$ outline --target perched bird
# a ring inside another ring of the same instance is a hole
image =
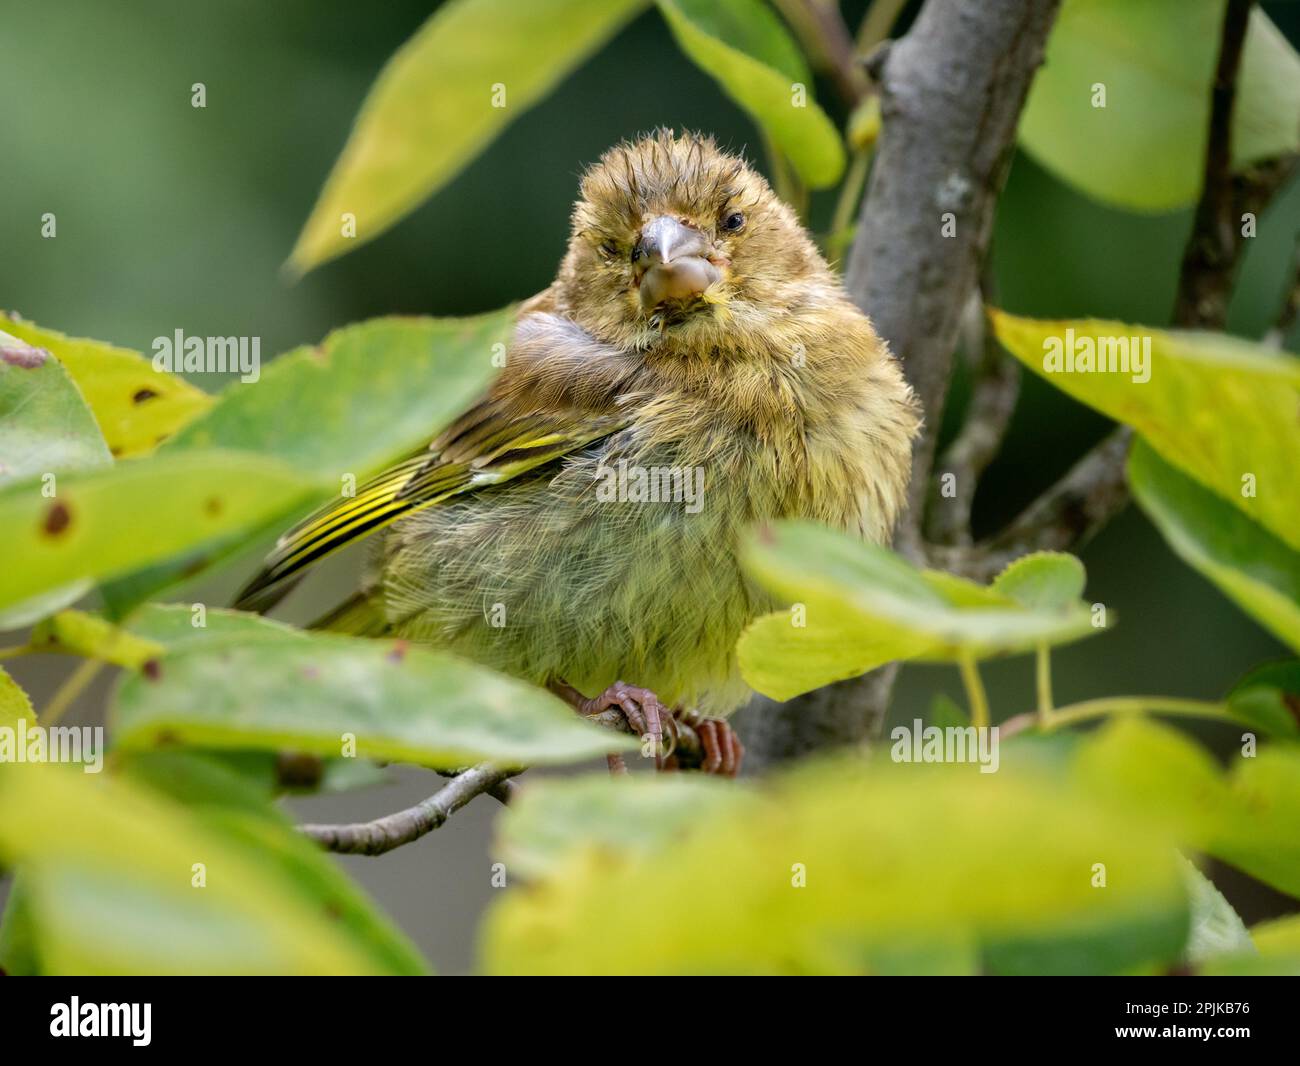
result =
[[[635,729],[658,740],[683,715],[699,733],[706,771],[735,774],[743,749],[722,718],[751,695],[738,670],[734,647],[746,624],[777,605],[741,571],[736,548],[749,529],[768,520],[799,516],[886,543],[905,497],[919,409],[894,357],[846,293],[793,212],[754,169],[704,136],[663,131],[611,149],[583,176],[567,251],[553,285],[522,305],[503,370],[486,396],[421,452],[378,476],[351,497],[331,502],[284,535],[237,605],[264,610],[321,557],[383,526],[363,590],[322,621],[327,628],[428,642],[553,689],[584,713],[620,708]]]

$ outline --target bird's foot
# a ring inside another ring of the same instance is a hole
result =
[[[642,754],[647,757],[654,757],[658,768],[662,769],[677,745],[677,721],[652,691],[618,681],[595,697],[585,698],[577,690],[562,682],[550,685],[551,689],[572,705],[579,714],[585,717],[594,717],[611,710],[618,711],[625,719],[629,727],[642,741]],[[611,774],[627,773],[621,754],[610,754],[607,758]],[[665,745],[665,734],[670,738],[670,744]]]
[[[701,772],[734,778],[739,771],[745,750],[739,737],[724,718],[704,716],[693,710],[676,709],[673,714],[693,730],[700,740],[701,754],[699,768]],[[666,768],[675,769],[677,765],[677,756],[670,756],[666,761]]]

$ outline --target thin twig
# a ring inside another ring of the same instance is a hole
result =
[[[982,582],[990,579],[1016,558],[1030,552],[1044,550],[1064,551],[1080,547],[1115,516],[1130,499],[1123,469],[1133,431],[1121,425],[1081,458],[1069,471],[999,534],[971,548],[934,546],[928,551],[931,563]]]
[[[415,806],[365,823],[339,824],[308,824],[300,826],[300,831],[332,852],[356,854],[379,855],[416,840],[444,824],[449,816],[479,794],[488,794],[503,804],[509,804],[518,788],[510,778],[523,771],[519,769],[505,770],[486,763],[452,774],[447,785]],[[704,756],[698,733],[690,724],[677,719],[675,753],[682,769],[698,765]],[[624,713],[615,707],[587,717],[590,722],[621,732],[635,734]]]
[[[1157,696],[1145,697],[1117,697],[1088,700],[1051,712],[1045,723],[1037,712],[1023,712],[1004,721],[998,727],[1000,739],[1004,740],[1023,732],[1035,729],[1047,732],[1114,714],[1134,714],[1153,713],[1237,722],[1224,703]]]
[[[1238,223],[1234,216],[1234,197],[1231,162],[1232,113],[1236,95],[1237,76],[1253,0],[1228,0],[1224,15],[1212,99],[1202,189],[1191,234],[1183,258],[1174,314],[1175,324],[1186,327],[1221,328],[1225,320],[1240,240]]]
[[[43,726],[51,726],[58,722],[76,700],[92,682],[105,665],[102,660],[86,659],[79,663],[55,692],[38,718]]]
[[[1240,215],[1245,210],[1262,211],[1296,167],[1295,156],[1260,163],[1234,178],[1231,167],[1232,106],[1251,0],[1230,0],[1225,12],[1205,155],[1203,188],[1183,258],[1173,323],[1184,328],[1221,329],[1225,327],[1233,280],[1242,245]],[[994,538],[970,550],[935,548],[928,553],[932,562],[970,577],[987,580],[1020,554],[1037,550],[1074,550],[1087,541],[1128,503],[1129,493],[1125,478],[1125,462],[1133,431],[1122,425],[1078,461],[1070,471]]]
[[[927,537],[939,544],[971,544],[971,513],[980,476],[999,451],[1014,412],[1020,389],[1020,364],[1003,351],[987,322],[984,307],[996,303],[990,271],[986,270],[979,290],[972,293],[968,316],[970,338],[968,345],[975,357],[973,386],[962,429],[936,465],[927,515]],[[945,475],[951,475],[952,495],[945,495]]]
[[[972,654],[964,652],[958,662],[962,679],[967,695],[972,725],[978,728],[987,728],[990,723],[989,706],[985,689],[979,673],[978,666]]]
[[[417,839],[444,824],[448,817],[480,794],[493,793],[519,770],[504,769],[485,763],[461,772],[439,791],[412,807],[368,822],[336,825],[316,824],[301,825],[300,831],[330,851],[353,854],[379,855]]]

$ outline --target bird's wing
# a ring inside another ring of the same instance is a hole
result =
[[[266,611],[288,593],[312,564],[404,515],[461,494],[504,483],[618,431],[629,422],[626,415],[539,411],[521,414],[499,399],[486,399],[473,408],[434,441],[430,448],[387,469],[358,489],[355,496],[330,501],[282,535],[260,570],[236,597],[235,607],[246,610]]]

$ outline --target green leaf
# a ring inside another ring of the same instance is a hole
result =
[[[275,794],[268,778],[260,778],[244,773],[234,760],[223,762],[222,754],[178,749],[123,751],[116,756],[115,769],[130,780],[162,794],[191,809],[230,808],[279,821],[284,817],[269,804]]]
[[[30,699],[22,688],[4,669],[0,667],[0,727],[15,728],[20,719],[26,721],[28,725],[34,725],[36,721]]]
[[[812,98],[812,80],[798,50],[775,15],[757,0],[657,0],[658,6],[683,52],[718,84],[757,123],[788,158],[804,183],[813,188],[829,187],[840,178],[846,161],[843,142],[833,123]],[[800,107],[794,96],[796,85],[803,86],[806,96]]]
[[[296,887],[316,911],[324,913],[377,956],[387,972],[407,974],[426,973],[427,965],[407,939],[335,865],[327,855],[299,834],[283,813],[269,804],[270,795],[216,756],[177,751],[130,752],[120,765],[130,779],[202,813],[204,824],[239,842]]]
[[[1201,189],[1205,141],[1225,0],[1179,0],[1178,4],[1127,0],[1065,0],[1047,45],[1045,62],[1036,74],[1019,130],[1022,145],[1058,178],[1100,201],[1135,211],[1166,211],[1194,203]],[[1300,58],[1262,10],[1251,14],[1234,109],[1232,156],[1235,170],[1300,148]],[[1093,106],[1096,85],[1105,86],[1106,107]]]
[[[1230,794],[1229,815],[1210,842],[1209,849],[1212,854],[1287,894],[1300,899],[1300,835],[1295,830],[1300,824],[1300,752],[1294,747],[1266,746],[1252,758],[1242,758],[1235,765],[1229,779]]]
[[[991,583],[992,590],[1005,596],[1024,607],[1046,611],[1067,609],[1078,602],[1085,587],[1086,573],[1082,563],[1072,555],[1055,552],[1036,552],[1021,557],[1008,565]]]
[[[277,641],[305,639],[306,634],[301,630],[256,614],[229,609],[185,604],[147,604],[131,615],[123,624],[129,633],[160,645],[171,651],[221,640],[236,640],[242,644],[258,640]],[[202,606],[201,614],[195,610]]]
[[[1028,367],[1076,399],[1137,430],[1165,461],[1189,474],[1296,549],[1300,549],[1300,523],[1295,522],[1295,501],[1300,498],[1300,418],[1300,359],[1221,334],[1164,331],[1103,320],[1056,321],[1024,319],[993,310],[991,316],[999,341]],[[1089,351],[1118,366],[1127,352],[1130,373],[1079,369],[1078,357]],[[1071,351],[1076,355],[1075,370],[1047,369]],[[1133,362],[1149,345],[1149,356],[1135,374]]]
[[[207,973],[409,973],[410,966],[398,964],[389,944],[359,929],[351,910],[355,889],[342,897],[326,894],[320,870],[308,870],[291,835],[258,817],[255,830],[228,818],[211,818],[184,811],[160,795],[127,781],[88,775],[55,766],[35,765],[0,769],[0,858],[18,867],[26,888],[25,904],[41,972],[60,974]],[[201,873],[206,885],[194,883]]]
[[[1250,935],[1255,947],[1250,951],[1239,951],[1216,955],[1204,960],[1199,972],[1206,975],[1225,976],[1300,976],[1300,916],[1292,915],[1258,924],[1250,929]]]
[[[28,643],[42,651],[60,651],[98,658],[136,670],[154,660],[151,670],[163,668],[157,661],[174,650],[198,646],[209,648],[226,641],[240,643],[298,641],[306,639],[305,632],[255,614],[198,605],[147,604],[118,627],[101,618],[75,611],[64,611],[36,627]],[[242,780],[254,796],[267,799],[279,791],[345,791],[388,781],[386,774],[371,762],[354,758],[321,759],[312,755],[304,761],[275,752],[262,750],[197,752],[134,753],[132,766],[146,761],[147,753],[166,763],[166,756],[203,763]]]
[[[745,568],[763,585],[794,608],[765,615],[750,625],[736,647],[743,675],[755,689],[775,699],[786,699],[837,680],[861,674],[893,660],[955,661],[967,654],[980,658],[1031,650],[1041,644],[1060,644],[1096,633],[1087,609],[1078,601],[1048,611],[1022,606],[1009,597],[948,574],[917,571],[885,548],[864,544],[851,536],[807,523],[779,523],[771,535],[753,540],[744,553]],[[1042,563],[1049,568],[1072,567],[1067,563]]]
[[[1264,665],[1253,671],[1236,684],[1228,697],[1229,710],[1242,721],[1279,739],[1300,740],[1300,659]]]
[[[1094,735],[1082,750],[1074,773],[1089,793],[1166,822],[1181,844],[1207,852],[1283,892],[1300,897],[1300,838],[1294,830],[1300,823],[1300,751],[1291,746],[1263,746],[1253,755],[1238,757],[1226,778],[1205,751],[1176,731],[1150,721],[1115,719]]]
[[[703,825],[738,803],[743,793],[733,784],[699,776],[635,776],[625,781],[612,779],[606,772],[562,780],[527,781],[500,823],[497,851],[511,874],[536,879],[553,873],[575,852],[589,848],[608,855],[623,857],[658,851],[696,825]]]
[[[209,407],[213,400],[183,378],[155,368],[137,352],[88,339],[71,337],[10,315],[2,324],[5,330],[30,344],[49,351],[63,364],[88,404],[113,455],[119,458],[143,454]]]
[[[325,759],[303,753],[283,753],[261,749],[184,749],[162,748],[118,752],[117,760],[129,773],[190,805],[202,802],[232,804],[246,808],[261,807],[280,794],[338,793],[392,782],[391,774],[371,761],[358,758]],[[230,780],[238,785],[225,787]]]
[[[236,840],[268,868],[296,888],[350,940],[363,946],[381,972],[398,975],[420,975],[429,973],[428,965],[408,938],[378,907],[374,902],[340,871],[331,858],[291,827],[248,812],[226,808],[206,814],[205,822],[220,830],[225,838]]]
[[[1105,947],[1086,960],[1090,969],[1117,969],[1177,958],[1187,931],[1186,897],[1169,837],[1143,813],[1097,802],[1044,770],[1008,768],[986,775],[969,766],[909,764],[842,758],[822,760],[772,781],[763,792],[741,792],[730,808],[697,819],[686,835],[644,833],[632,849],[578,848],[556,855],[538,826],[544,876],[525,890],[510,889],[488,914],[483,944],[486,969],[504,973],[788,973],[969,971],[979,946],[1067,933]],[[1093,864],[1103,860],[1111,873],[1105,892],[1091,887]],[[626,899],[657,900],[652,921],[643,910],[609,903]],[[604,812],[590,819],[596,841],[606,832]]]
[[[8,898],[0,924],[0,972],[8,976],[31,976],[40,974],[40,963],[37,955],[36,936],[31,913],[26,878],[20,875],[11,880]]]
[[[253,529],[303,498],[304,483],[281,464],[250,455],[210,452],[136,460],[60,478],[56,498],[44,498],[38,485],[28,482],[11,485],[0,491],[0,557],[5,559],[6,579],[0,591],[0,608],[16,605],[79,580],[101,580],[170,558],[224,536]]]
[[[586,724],[549,692],[439,651],[388,642],[311,633],[300,640],[221,641],[176,648],[151,675],[125,677],[109,716],[117,746],[132,749],[178,742],[197,747],[290,750],[335,757],[347,754],[345,738],[353,736],[357,756],[449,768],[484,759],[515,765],[566,762],[637,747],[633,739]]]
[[[946,694],[939,693],[932,699],[926,725],[942,729],[951,728],[965,728],[971,725],[969,713]]]
[[[1128,465],[1128,477],[1135,498],[1179,557],[1219,587],[1234,602],[1293,650],[1300,651],[1300,553],[1194,480],[1160,459],[1153,449],[1140,440],[1134,443]]]
[[[381,318],[348,326],[329,335],[321,345],[302,347],[279,357],[265,370],[255,388],[233,384],[206,415],[192,423],[167,444],[165,452],[226,447],[281,459],[338,493],[348,473],[359,481],[395,458],[422,447],[484,392],[494,375],[514,318],[512,308],[492,313],[463,319]]]
[[[26,477],[112,464],[111,456],[90,412],[62,364],[46,352],[0,331],[0,485]]]
[[[374,83],[343,149],[295,246],[289,264],[303,273],[378,235],[452,179],[512,121],[547,95],[566,75],[600,47],[647,4],[644,0],[479,0],[449,0],[392,57]],[[343,237],[342,215],[355,216],[355,238]],[[503,86],[504,98],[493,96]]]
[[[147,661],[161,655],[164,649],[161,644],[141,638],[118,627],[100,617],[76,610],[64,610],[39,623],[33,630],[29,643],[34,648],[42,651],[77,655],[101,660],[131,669],[137,669]]]
[[[1185,951],[1185,958],[1188,963],[1196,965],[1221,954],[1254,953],[1255,946],[1243,921],[1214,884],[1193,864],[1185,860],[1183,864],[1191,903],[1191,931]]]
[[[47,591],[0,610],[0,631],[23,629],[76,601],[94,589],[94,581],[80,580]]]

